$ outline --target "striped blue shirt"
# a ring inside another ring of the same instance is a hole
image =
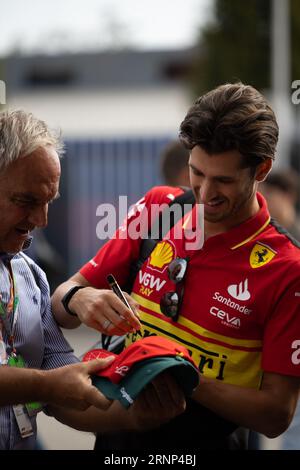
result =
[[[21,354],[30,368],[43,369],[52,369],[79,361],[74,355],[72,349],[64,337],[53,317],[51,310],[49,286],[45,274],[32,260],[22,253],[11,256],[0,254],[0,292],[3,304],[7,305],[10,294],[10,282],[6,259],[10,259],[19,298],[19,310],[15,330],[15,345],[17,352]],[[30,418],[35,435],[27,438],[22,438],[19,431],[12,407],[11,406],[0,407],[0,449],[34,449],[36,438],[36,416]],[[8,339],[4,328],[2,326],[2,336],[8,348]],[[28,265],[30,262],[31,269]]]

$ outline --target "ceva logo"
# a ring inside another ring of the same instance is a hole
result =
[[[245,279],[247,280],[242,281],[237,285],[230,285],[227,289],[228,293],[234,298],[241,301],[245,301],[250,299],[251,295],[248,289],[248,279]]]

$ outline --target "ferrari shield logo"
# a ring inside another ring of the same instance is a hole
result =
[[[262,266],[263,266],[271,261],[277,253],[277,252],[266,245],[265,245],[261,243],[256,243],[253,248],[250,255],[250,264],[252,268],[258,268]]]

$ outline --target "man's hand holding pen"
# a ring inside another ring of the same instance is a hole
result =
[[[127,293],[123,293],[128,303],[129,307],[111,290],[107,289],[98,289],[88,286],[83,289],[78,290],[70,301],[69,306],[71,310],[75,312],[82,323],[103,333],[109,335],[116,335],[120,336],[130,332],[134,332],[141,329],[141,324],[138,317],[138,313],[139,305]]]

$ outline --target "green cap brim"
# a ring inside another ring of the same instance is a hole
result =
[[[173,376],[186,395],[189,396],[199,383],[199,374],[197,369],[188,361],[180,356],[169,357],[163,356],[147,359],[137,363],[126,377],[117,384],[112,383],[108,378],[99,376],[93,376],[92,382],[107,398],[119,400],[122,405],[127,408],[132,404],[134,400],[146,385],[154,379],[158,374],[167,369]]]

